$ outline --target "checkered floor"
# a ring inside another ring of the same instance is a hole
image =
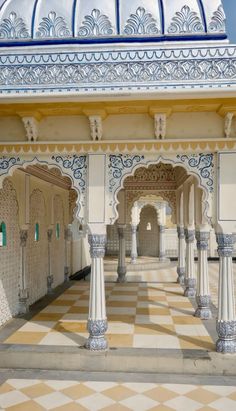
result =
[[[115,411],[126,411],[130,410],[139,411],[153,410],[154,411],[195,411],[199,410],[204,411],[236,411],[236,388],[232,386],[204,386],[172,384],[136,383],[94,382],[59,381],[49,380],[45,381],[37,380],[12,379],[5,382],[0,388],[0,410],[15,411],[40,411],[44,410],[65,411],[96,411],[100,410]]]
[[[128,283],[124,284],[106,283],[106,300],[109,329],[107,335],[110,347],[160,348],[169,349],[191,349],[214,350],[215,346],[205,326],[201,320],[193,317],[194,310],[189,300],[183,296],[183,290],[177,283],[146,283]],[[4,341],[5,343],[16,344],[59,345],[70,346],[83,345],[88,337],[86,326],[88,312],[89,284],[85,282],[77,282],[49,305]],[[176,280],[176,270],[173,275]]]

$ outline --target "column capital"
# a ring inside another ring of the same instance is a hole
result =
[[[184,227],[180,226],[177,226],[178,239],[183,239],[185,238],[185,234]]]
[[[90,252],[91,258],[104,258],[105,254],[106,240],[106,235],[96,234],[89,234],[88,236],[88,240],[90,247]]]
[[[195,239],[195,231],[194,229],[190,229],[186,228],[184,229],[185,239],[187,243],[193,243]]]
[[[47,232],[48,241],[50,244],[52,240],[53,230],[53,229],[48,229]]]
[[[160,233],[164,233],[166,228],[164,225],[159,225],[159,229]]]
[[[72,239],[72,232],[70,228],[65,228],[64,233],[64,237],[66,241],[71,241]]]
[[[218,253],[220,257],[232,257],[233,252],[234,250],[234,246],[235,238],[233,234],[216,233],[216,238],[218,245]]]
[[[22,247],[26,247],[27,240],[28,236],[28,231],[26,230],[20,230],[20,246]]]
[[[118,224],[117,231],[118,229],[118,234],[120,238],[124,238],[125,236],[125,230],[126,226],[120,226],[122,225],[119,226]]]
[[[197,249],[200,250],[208,250],[210,234],[209,232],[196,231]]]

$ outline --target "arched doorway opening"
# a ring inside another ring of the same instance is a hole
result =
[[[159,248],[158,231],[159,233],[158,224],[158,218],[156,210],[152,205],[145,205],[142,209],[140,215],[140,222],[138,226],[138,255],[142,256],[151,257],[157,257],[159,252]]]

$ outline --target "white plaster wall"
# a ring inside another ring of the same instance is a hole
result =
[[[5,222],[7,231],[7,247],[0,247],[0,326],[7,322],[14,315],[18,312],[18,293],[20,270],[20,263],[21,257],[19,232],[18,211],[18,207],[16,193],[10,180],[6,179],[3,184],[3,189],[0,190],[0,222]]]
[[[183,139],[224,138],[224,120],[221,116],[214,112],[180,112],[171,114],[167,119],[167,131],[166,138],[175,139]],[[154,140],[154,118],[148,114],[110,114],[103,121],[103,140],[124,140],[129,141],[133,139],[138,140]],[[57,115],[42,118],[39,125],[39,141],[84,141],[91,140],[91,135],[89,121],[87,116],[80,115],[66,116]],[[14,116],[9,117],[0,117],[0,141],[27,141],[26,134],[21,118]],[[231,135],[232,139],[236,137],[236,120],[234,120]]]
[[[30,221],[29,234],[27,244],[27,273],[29,292],[29,303],[32,304],[46,294],[47,290],[48,261],[47,235],[46,212],[46,205],[43,193],[38,188],[32,192],[30,199]],[[39,241],[35,242],[35,224],[39,223]]]
[[[85,116],[53,116],[51,117],[46,117],[40,122],[39,135],[39,141],[48,141],[46,140],[55,141],[67,141],[90,140],[90,130],[88,118]]]
[[[52,240],[52,273],[54,277],[53,287],[55,287],[62,283],[64,280],[65,255],[65,243],[64,232],[65,228],[64,217],[64,212],[63,201],[60,195],[55,195],[53,200],[54,220],[54,226]],[[58,239],[56,237],[56,224],[59,223],[60,227],[60,235]]]

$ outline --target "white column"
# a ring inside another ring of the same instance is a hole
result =
[[[122,283],[126,281],[126,278],[125,278],[127,270],[126,267],[126,251],[125,232],[125,226],[120,226],[122,225],[118,226],[119,246],[118,265],[117,271],[118,275],[118,277],[117,282]]]
[[[138,256],[137,247],[137,226],[135,225],[131,225],[132,240],[131,249],[131,264],[135,264],[136,261]]]
[[[208,265],[208,253],[210,233],[209,232],[197,231],[196,234],[198,254],[198,263],[197,286],[197,293],[196,300],[198,307],[195,312],[195,316],[202,319],[208,319],[212,318],[212,315],[210,307],[210,303],[211,301],[209,284]]]
[[[108,327],[107,323],[105,299],[104,269],[103,259],[105,255],[106,235],[97,234],[91,235],[91,234],[87,237],[90,245],[91,265],[90,294],[88,323],[87,325],[89,336],[84,347],[92,351],[99,351],[106,350],[108,346],[105,336]]]
[[[232,257],[234,246],[234,236],[231,234],[218,233],[216,235],[218,246],[218,252],[220,260],[219,265],[218,311],[217,326],[217,331],[219,338],[216,344],[216,351],[223,353],[236,353],[236,325],[235,310],[234,287],[233,274]]]
[[[165,226],[163,225],[159,225],[159,258],[160,260],[164,260],[166,256],[165,241]]]
[[[29,296],[29,291],[27,287],[27,283],[26,264],[26,248],[28,235],[28,231],[26,230],[20,230],[20,237],[21,257],[21,274],[20,279],[19,300],[19,314],[26,314],[29,310],[29,302],[28,304]]]
[[[177,281],[180,285],[184,285],[185,281],[185,242],[184,227],[180,226],[177,227],[178,239],[178,265],[177,269],[178,277]]]
[[[47,231],[48,245],[48,268],[47,285],[47,293],[49,294],[53,294],[53,291],[52,286],[54,278],[53,278],[51,266],[51,249],[52,237],[53,231],[52,229],[48,229]]]
[[[69,248],[72,237],[72,233],[70,229],[71,228],[66,228],[64,233],[65,243],[65,259],[64,276],[64,280],[65,282],[69,282],[70,261],[69,254]]]
[[[188,297],[195,297],[196,293],[196,278],[195,273],[194,252],[194,248],[195,232],[192,228],[190,229],[186,228],[188,229],[185,229],[186,251],[186,264],[185,285],[185,290],[184,295]]]

